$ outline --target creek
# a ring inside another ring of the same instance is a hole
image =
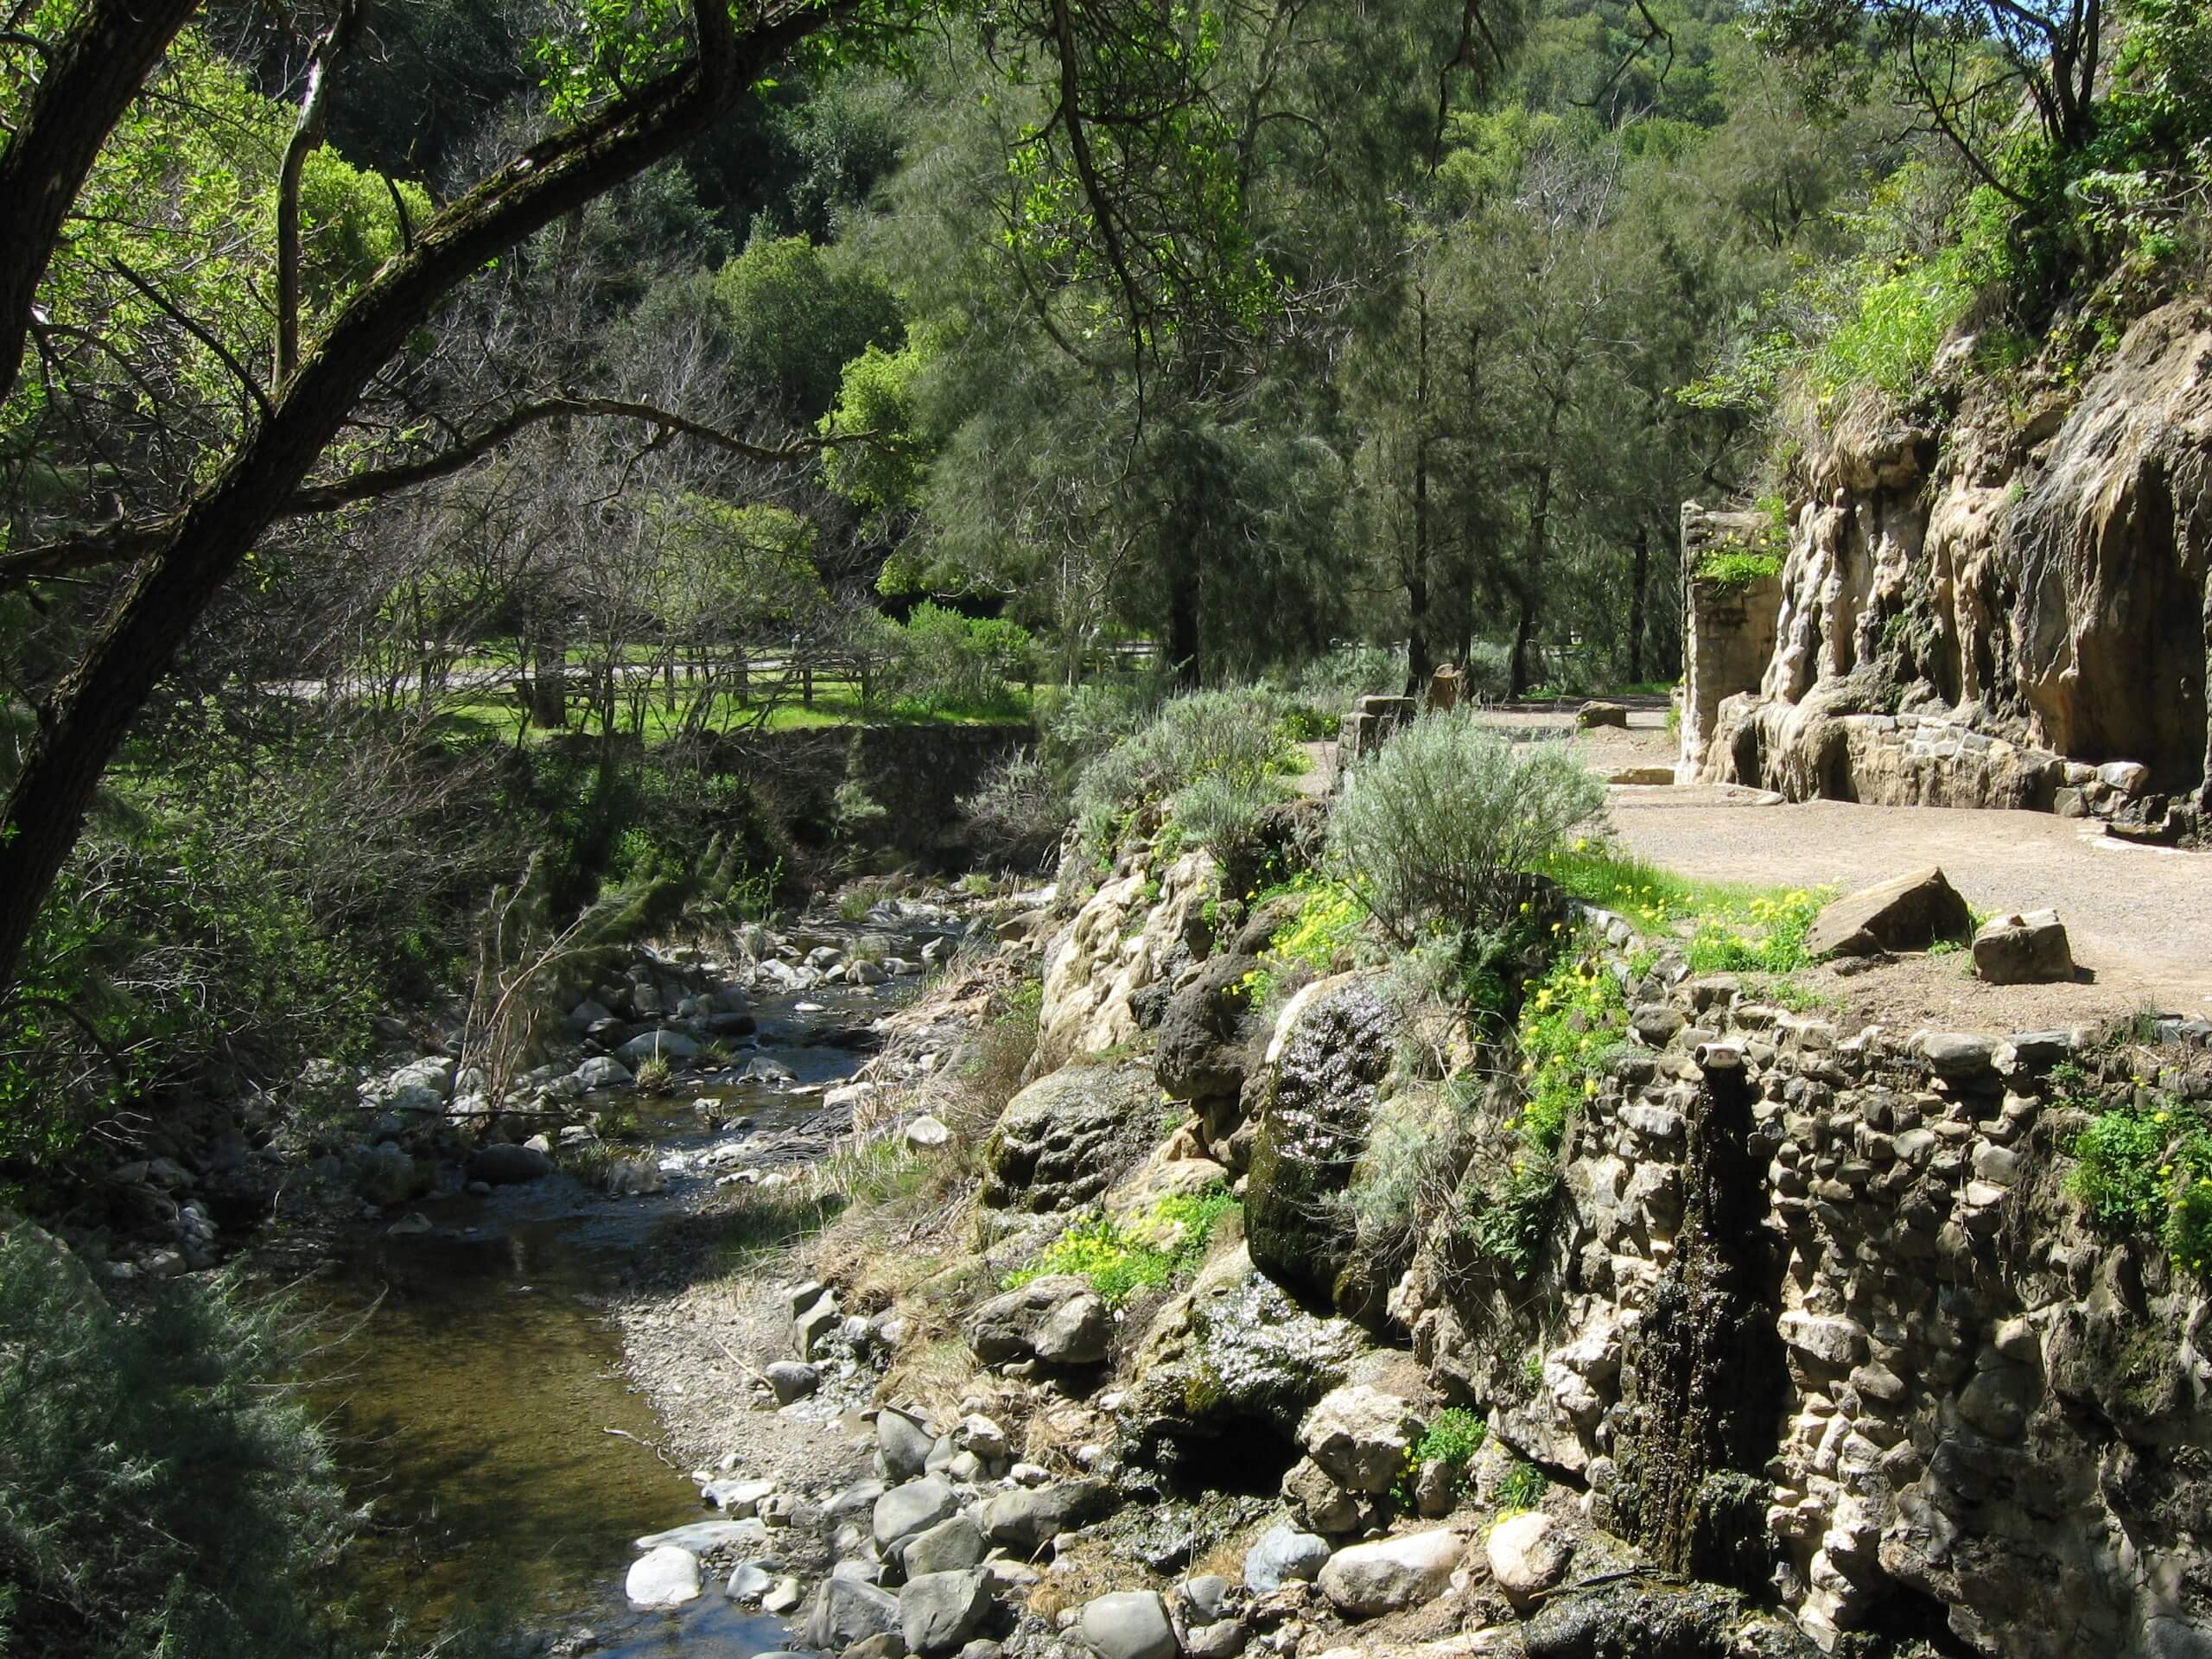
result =
[[[393,1237],[378,1224],[345,1241],[302,1290],[329,1339],[312,1374],[310,1397],[327,1417],[353,1499],[371,1505],[372,1525],[347,1556],[342,1583],[373,1629],[395,1620],[420,1642],[472,1616],[556,1640],[589,1629],[599,1656],[741,1659],[787,1644],[781,1620],[746,1613],[711,1580],[698,1600],[672,1614],[632,1612],[621,1591],[636,1537],[706,1517],[696,1480],[657,1452],[663,1426],[622,1373],[620,1341],[608,1311],[664,1229],[691,1212],[728,1166],[701,1168],[699,1154],[758,1136],[785,1143],[769,1158],[784,1165],[820,1154],[839,1128],[823,1113],[822,1090],[849,1077],[865,1057],[852,1043],[823,1041],[867,1026],[910,995],[919,982],[911,976],[868,990],[828,988],[758,996],[759,1046],[741,1048],[729,1071],[684,1077],[665,1097],[627,1090],[592,1097],[578,1111],[628,1107],[638,1124],[624,1151],[652,1154],[666,1176],[664,1192],[610,1199],[565,1173],[480,1195],[448,1192],[391,1211],[420,1211],[432,1231]],[[738,1080],[747,1062],[764,1056],[790,1069],[792,1084]],[[693,1103],[717,1100],[733,1126],[715,1131]],[[850,936],[812,935],[805,942],[850,944]]]

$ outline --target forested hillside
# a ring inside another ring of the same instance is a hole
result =
[[[10,0],[0,23],[0,1209],[83,1220],[108,1156],[226,1101],[288,1113],[293,1080],[440,1024],[503,1082],[531,999],[655,932],[738,929],[849,880],[917,864],[1044,869],[1057,846],[1103,864],[1140,817],[1250,874],[1258,823],[1357,696],[1422,688],[1445,664],[1486,704],[1668,689],[1682,669],[1683,582],[1777,575],[1802,512],[1834,494],[1840,429],[1938,451],[1961,410],[2012,411],[2040,442],[2151,313],[2202,298],[2212,245],[2212,18],[2192,0],[799,0],[733,10],[715,0]],[[0,1651],[184,1652],[230,1615],[187,1550],[112,1591],[66,1548],[65,1521],[0,1510]],[[313,1434],[289,1408],[247,1425],[306,1555],[343,1534]],[[281,1345],[256,1315],[211,1302],[178,1338],[243,1399]],[[1685,500],[1756,514],[1751,542],[1686,573],[1678,537]],[[152,1362],[86,1285],[80,1371],[123,1375]],[[1944,682],[1921,623],[1893,617],[1880,643],[1904,677]],[[121,1605],[171,1588],[182,1648]],[[273,1652],[308,1639],[289,1602],[256,1614]],[[2174,485],[2177,523],[2203,524],[2194,474]],[[44,1303],[0,1312],[21,1331],[60,1317]],[[1800,616],[1838,598],[1806,578]]]

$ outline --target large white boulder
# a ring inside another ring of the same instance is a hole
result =
[[[1400,1611],[1435,1599],[1445,1591],[1465,1553],[1463,1539],[1446,1529],[1391,1537],[1338,1550],[1321,1570],[1318,1586],[1339,1611],[1357,1617],[1370,1617]]]

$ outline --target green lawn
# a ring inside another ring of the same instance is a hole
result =
[[[1008,686],[1011,707],[1006,712],[982,714],[921,709],[909,703],[863,708],[855,682],[817,677],[811,708],[794,696],[774,707],[763,728],[770,732],[874,725],[947,726],[1021,725],[1030,719],[1028,694],[1019,687]],[[442,719],[454,734],[513,741],[520,713],[509,696],[486,689],[458,697],[444,706]],[[650,747],[676,737],[691,703],[680,683],[677,708],[670,709],[656,683],[644,709],[644,740]],[[741,703],[732,693],[716,693],[704,719],[709,732],[750,729],[760,711],[757,699]],[[627,699],[617,701],[618,734],[630,735]],[[582,711],[572,705],[567,734],[587,730]],[[525,741],[541,741],[560,737],[565,733],[531,729]]]

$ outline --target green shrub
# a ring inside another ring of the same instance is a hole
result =
[[[1517,1027],[1526,1103],[1517,1126],[1522,1141],[1539,1154],[1556,1153],[1570,1120],[1598,1090],[1606,1062],[1625,1039],[1627,1010],[1624,995],[1614,975],[1600,962],[1564,953],[1523,1001]]]
[[[1421,1464],[1440,1463],[1455,1469],[1464,1468],[1478,1452],[1486,1439],[1486,1427],[1482,1419],[1465,1407],[1450,1407],[1438,1414],[1414,1449],[1416,1458]]]
[[[1509,693],[1511,681],[1511,651],[1506,645],[1478,639],[1471,644],[1465,668],[1465,694],[1480,703],[1503,702]]]
[[[1433,1213],[1459,1171],[1470,1116],[1465,1097],[1452,1087],[1414,1086],[1402,1088],[1377,1108],[1343,1201],[1356,1226],[1362,1250],[1381,1260],[1397,1262],[1408,1254],[1424,1217]]]
[[[1492,930],[1511,920],[1522,887],[1516,875],[1537,869],[1562,847],[1573,829],[1599,817],[1606,804],[1605,786],[1559,744],[1516,745],[1484,728],[1467,709],[1428,715],[1402,730],[1355,771],[1328,826],[1329,855],[1347,884],[1395,939],[1409,945],[1430,931]]]
[[[1404,1468],[1392,1494],[1402,1506],[1411,1507],[1421,1471],[1431,1465],[1440,1465],[1451,1471],[1455,1492],[1463,1484],[1465,1468],[1487,1439],[1486,1425],[1475,1413],[1466,1408],[1454,1406],[1441,1410],[1407,1453]]]
[[[1548,1491],[1550,1484],[1541,1470],[1529,1462],[1516,1459],[1500,1480],[1497,1494],[1496,1513],[1501,1519],[1539,1507]]]
[[[1327,726],[1340,719],[1362,696],[1394,694],[1402,690],[1407,675],[1403,654],[1379,646],[1359,645],[1341,647],[1304,664],[1291,683],[1295,701],[1313,711],[1325,723],[1318,738],[1334,735]]]
[[[914,610],[894,642],[886,688],[895,700],[918,711],[934,715],[1004,715],[1020,712],[1023,700],[1011,683],[1033,675],[1034,645],[1027,629],[1006,619],[973,619],[926,601]]]
[[[2212,1126],[2197,1106],[2156,1096],[2150,1103],[2135,1102],[2099,1113],[2069,1148],[2078,1161],[2068,1181],[2068,1190],[2088,1208],[2094,1224],[2109,1234],[2154,1236],[2177,1266],[2202,1277],[2212,1272]]]
[[[1480,1255],[1506,1267],[1524,1276],[1539,1261],[1552,1203],[1560,1181],[1556,1162],[1548,1156],[1525,1153],[1516,1158],[1496,1188],[1482,1189],[1475,1212],[1469,1220],[1473,1244]]]
[[[1073,1223],[1045,1249],[1033,1267],[1010,1274],[1002,1282],[1008,1290],[1047,1275],[1074,1274],[1088,1278],[1096,1292],[1112,1306],[1121,1306],[1140,1291],[1163,1288],[1197,1268],[1223,1218],[1240,1205],[1225,1189],[1163,1198],[1141,1217],[1124,1225],[1102,1215]]]
[[[1278,928],[1269,942],[1269,955],[1303,966],[1317,976],[1337,972],[1357,945],[1367,911],[1350,887],[1309,872],[1295,879],[1287,888],[1279,888],[1255,901],[1255,905],[1287,893],[1299,900],[1294,916]]]
[[[333,1651],[313,1575],[330,1563],[360,1517],[346,1510],[317,1423],[283,1379],[296,1360],[280,1306],[248,1301],[232,1281],[198,1278],[162,1287],[133,1316],[111,1306],[80,1262],[47,1234],[16,1222],[0,1233],[0,1650],[23,1659],[282,1659]]]
[[[1001,864],[1033,865],[1045,858],[1071,821],[1071,805],[1066,791],[1056,785],[1042,758],[1026,750],[1007,754],[987,773],[975,791],[961,798],[958,808],[979,855]]]
[[[1733,550],[1711,552],[1699,564],[1697,574],[1701,577],[1731,587],[1743,587],[1780,573],[1783,558],[1775,552]]]
[[[1036,717],[1040,737],[1039,757],[1058,788],[1071,794],[1084,767],[1149,723],[1169,695],[1169,683],[1164,674],[1147,673],[1098,677],[1071,688],[1049,688],[1039,692],[1036,702]]]
[[[1248,690],[1198,691],[1167,701],[1150,721],[1084,766],[1074,791],[1074,805],[1085,842],[1095,850],[1105,849],[1133,817],[1154,808],[1184,828],[1186,838],[1219,852],[1242,836],[1260,808],[1287,797],[1293,754],[1281,729],[1281,711],[1268,695]]]

